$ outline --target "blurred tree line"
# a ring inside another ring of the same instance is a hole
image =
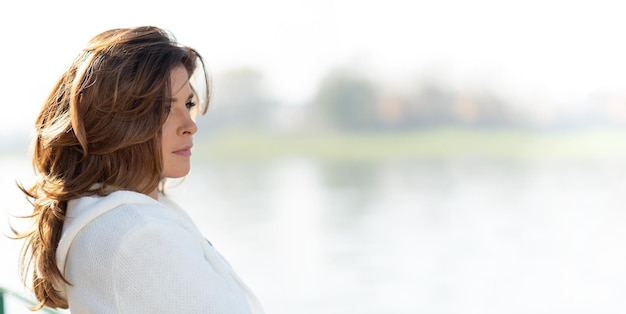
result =
[[[384,88],[381,84],[354,70],[348,69],[336,69],[323,78],[316,95],[312,102],[314,110],[321,116],[325,124],[333,128],[350,129],[379,129],[384,130],[425,128],[434,126],[453,125],[492,127],[516,125],[521,122],[517,113],[495,94],[485,90],[469,91],[458,91],[435,78],[427,77],[409,83],[409,88],[405,91],[390,91]]]
[[[598,98],[588,107],[588,112],[580,112],[576,115],[545,110],[526,111],[519,107],[511,105],[510,100],[487,88],[457,89],[434,77],[423,77],[407,83],[408,87],[403,90],[387,88],[381,83],[355,68],[337,67],[329,72],[321,79],[313,96],[308,102],[297,104],[285,103],[272,93],[262,73],[254,68],[240,68],[227,71],[214,78],[214,91],[209,114],[198,121],[204,133],[227,128],[256,130],[263,129],[339,130],[357,131],[370,130],[385,131],[419,129],[446,126],[478,127],[485,128],[569,127],[590,123],[626,125],[626,98],[616,99]]]

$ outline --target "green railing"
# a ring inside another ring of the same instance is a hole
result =
[[[16,291],[6,288],[0,286],[0,314],[12,314],[10,313],[6,313],[5,302],[6,297],[9,296],[18,300],[26,306],[35,306],[37,303],[30,298]],[[49,314],[60,314],[64,312],[45,307],[41,309],[41,312]]]

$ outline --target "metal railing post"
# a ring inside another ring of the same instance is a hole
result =
[[[4,300],[4,295],[5,291],[4,289],[0,287],[0,314],[4,314],[5,313]]]
[[[7,288],[0,286],[0,314],[5,314],[7,310],[5,307],[5,297],[9,295],[14,298],[21,302],[25,306],[35,306],[36,302],[27,296],[20,293],[16,291],[13,291]],[[47,307],[42,307],[41,312],[49,314],[59,314],[63,312],[57,310]]]

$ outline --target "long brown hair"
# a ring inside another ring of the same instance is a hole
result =
[[[20,259],[20,273],[25,285],[31,282],[34,295],[40,302],[38,307],[68,308],[67,300],[55,288],[55,283],[66,281],[56,264],[56,249],[60,239],[68,201],[78,197],[92,195],[106,195],[117,190],[129,190],[147,194],[158,188],[162,178],[162,164],[160,142],[160,130],[167,116],[167,110],[171,97],[170,73],[175,66],[183,65],[189,74],[200,75],[204,86],[195,86],[194,91],[202,105],[200,111],[203,115],[207,109],[210,91],[209,79],[202,58],[194,49],[179,45],[172,34],[158,27],[147,26],[134,28],[115,29],[103,32],[92,39],[58,80],[36,119],[32,161],[36,175],[35,183],[29,188],[17,184],[33,206],[33,213],[27,217],[34,223],[32,228],[22,232],[14,230],[17,239],[26,239]]]

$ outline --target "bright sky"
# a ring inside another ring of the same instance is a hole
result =
[[[214,74],[236,66],[252,66],[262,71],[269,81],[274,94],[285,100],[296,102],[310,97],[320,76],[334,65],[350,63],[364,67],[373,75],[392,84],[424,71],[436,69],[455,84],[466,85],[481,83],[488,84],[512,95],[549,98],[556,104],[583,97],[597,90],[626,88],[626,46],[623,36],[626,26],[621,1],[585,0],[527,0],[523,1],[489,0],[254,0],[205,1],[115,0],[93,2],[72,0],[41,1],[6,1],[0,4],[0,26],[3,31],[0,64],[4,74],[0,83],[6,108],[0,118],[0,134],[30,128],[40,104],[55,80],[87,41],[95,34],[110,28],[151,24],[171,30],[181,42],[197,48],[204,56]]]

